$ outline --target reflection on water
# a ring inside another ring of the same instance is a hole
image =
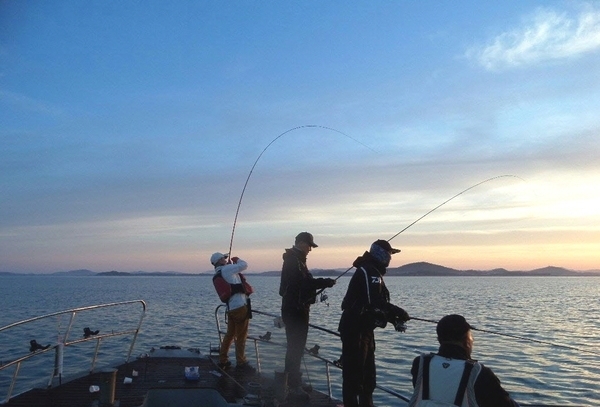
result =
[[[394,303],[403,307],[413,316],[425,319],[436,320],[449,313],[462,313],[475,327],[494,333],[475,332],[475,347],[473,356],[494,370],[507,390],[519,401],[528,404],[540,403],[568,405],[593,405],[600,386],[600,361],[595,346],[600,335],[600,323],[595,316],[600,312],[596,288],[600,277],[434,277],[391,277],[386,280]],[[0,280],[0,327],[27,318],[67,309],[103,303],[143,299],[149,308],[133,355],[146,352],[152,347],[174,345],[197,348],[208,354],[210,344],[215,345],[219,342],[214,325],[214,309],[219,302],[208,276],[177,277],[106,277],[2,276]],[[413,320],[409,322],[407,333],[398,333],[391,327],[376,331],[377,345],[378,383],[408,396],[411,392],[409,368],[412,360],[418,353],[436,351],[435,324]],[[341,312],[340,306],[349,278],[341,278],[336,286],[327,290],[328,302],[314,304],[311,316],[311,323],[336,331]],[[279,314],[278,278],[250,276],[250,282],[255,288],[252,308]],[[319,343],[321,355],[331,360],[339,359],[341,346],[338,338],[320,331],[310,333],[307,348]],[[29,346],[31,332],[20,332],[12,337],[0,334],[0,359],[5,360],[7,352]],[[36,339],[41,343],[54,343],[67,321],[56,319],[36,328]],[[272,330],[274,341],[285,342],[283,330],[274,328],[271,320],[255,318],[251,323],[250,335],[258,336]],[[337,369],[332,369],[335,396],[340,398],[341,376]],[[318,373],[308,361],[308,378],[317,389]],[[264,367],[266,372],[282,369],[283,355],[276,364]],[[499,335],[506,334],[569,347],[561,347]],[[377,394],[377,405],[393,405],[389,398]],[[80,360],[73,369],[89,369],[89,360]],[[121,320],[139,317],[137,311],[134,316],[123,313],[115,316]],[[27,378],[36,375],[24,366],[22,375]],[[102,356],[107,363],[110,356],[105,348]],[[127,344],[121,340],[117,345],[126,348]],[[4,386],[6,379],[4,374],[0,379]],[[102,330],[103,326],[89,327]]]

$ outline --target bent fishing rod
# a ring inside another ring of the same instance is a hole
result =
[[[266,146],[259,155],[252,166],[244,184],[237,207],[234,219],[228,253],[231,255],[235,231],[238,217],[243,198],[245,192],[252,174],[257,164],[263,155],[272,144],[280,138],[293,131],[305,128],[316,128],[328,130],[342,135],[358,143],[374,152],[377,152],[370,147],[356,139],[340,131],[330,127],[310,124],[311,125],[302,125],[287,130],[276,137],[270,142]]]
[[[509,177],[516,178],[523,180],[521,177],[514,175],[509,174],[505,174],[492,177],[479,182],[461,191],[443,202],[427,212],[405,227],[397,233],[387,240],[389,242],[427,216],[433,212],[461,195],[478,186],[496,179]],[[336,281],[344,275],[354,268],[354,266],[351,266],[334,279]],[[313,298],[321,294],[326,288],[321,288],[323,289],[318,290]]]
[[[596,355],[600,355],[600,353],[589,350],[582,349],[567,345],[555,343],[547,341],[535,339],[517,335],[509,334],[478,328],[471,326],[471,330],[476,331],[482,332],[494,335],[508,337],[520,340],[532,342],[562,348]],[[415,317],[410,316],[410,320],[414,320],[419,321],[437,324],[439,322],[434,320]]]
[[[463,194],[474,188],[478,186],[496,179],[502,178],[509,177],[517,178],[523,180],[523,179],[515,175],[506,174],[492,177],[479,182],[465,189],[451,197],[427,212],[405,227],[397,233],[387,240],[388,242],[392,240],[405,231],[430,214],[441,207]],[[337,280],[355,267],[352,266],[335,278]]]

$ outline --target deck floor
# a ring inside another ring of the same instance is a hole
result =
[[[338,400],[332,400],[328,396],[317,391],[310,392],[310,401],[288,400],[279,400],[276,396],[273,377],[263,374],[243,374],[231,369],[225,374],[216,367],[215,363],[210,357],[192,354],[188,352],[190,356],[180,357],[183,351],[167,356],[152,355],[135,360],[117,367],[116,374],[105,371],[87,375],[48,389],[35,389],[12,398],[9,402],[2,405],[8,407],[99,407],[112,405],[116,407],[137,407],[142,405],[149,389],[194,389],[207,388],[216,389],[230,403],[265,406],[297,407],[302,406],[335,407],[343,404]],[[184,372],[187,366],[199,366],[199,380],[186,380]],[[111,376],[116,377],[114,396],[110,391]],[[98,386],[101,390],[90,394],[90,386]],[[132,379],[130,384],[124,384],[125,377]],[[252,394],[259,393],[259,397]]]

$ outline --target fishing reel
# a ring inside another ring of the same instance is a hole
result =
[[[328,307],[329,305],[328,301],[327,303],[328,297],[328,295],[323,292],[321,292],[319,300],[321,302],[325,302]]]
[[[394,327],[397,332],[405,333],[403,332],[405,332],[407,328],[405,322],[403,321],[397,321],[394,323]]]

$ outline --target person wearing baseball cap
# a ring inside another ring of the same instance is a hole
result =
[[[404,331],[404,323],[411,318],[406,311],[390,302],[390,295],[383,279],[391,260],[392,255],[401,251],[392,247],[387,240],[377,240],[371,245],[370,249],[356,259],[353,264],[356,270],[349,283],[342,305],[343,310],[338,329],[342,340],[342,355],[341,360],[343,369],[342,373],[343,383],[342,391],[344,407],[373,406],[373,394],[376,384],[375,355],[375,345],[374,328],[379,327],[384,328],[390,321],[398,331]]]
[[[462,315],[452,314],[445,316],[438,321],[436,331],[440,346],[437,354],[423,354],[414,359],[411,370],[414,392],[408,406],[413,407],[419,406],[423,400],[429,400],[450,405],[464,405],[484,407],[515,407],[519,406],[502,387],[499,380],[489,368],[471,358],[474,342],[472,332],[475,328],[470,325]]]
[[[288,397],[306,400],[311,397],[302,389],[301,370],[301,362],[306,344],[309,325],[309,317],[310,305],[314,303],[317,295],[316,290],[331,287],[335,284],[335,280],[330,278],[314,278],[307,268],[306,261],[307,256],[313,248],[318,247],[311,233],[307,232],[301,232],[296,237],[293,247],[284,251],[279,293],[282,298],[281,316],[285,325],[287,344],[284,372],[288,374],[288,384],[289,390]]]

